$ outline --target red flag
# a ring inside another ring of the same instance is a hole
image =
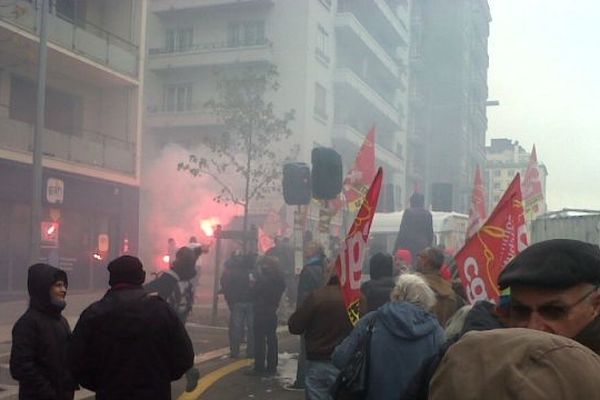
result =
[[[543,190],[540,178],[540,174],[537,159],[536,149],[534,144],[532,151],[522,184],[522,190],[525,214],[530,222],[539,215],[544,212],[544,207]]]
[[[375,125],[370,130],[365,138],[356,158],[355,162],[352,168],[348,173],[343,183],[343,190],[346,202],[350,211],[357,211],[360,207],[370,183],[375,175]],[[339,198],[332,201],[332,213],[334,214],[342,207],[344,203],[343,199]]]
[[[381,187],[383,171],[380,167],[368,191],[357,215],[344,241],[341,243],[340,250],[335,262],[335,269],[339,278],[349,318],[352,324],[355,325],[359,318],[359,305],[362,270],[371,223],[376,210]]]
[[[499,274],[510,260],[526,247],[528,243],[527,234],[523,211],[520,181],[520,175],[517,174],[489,218],[483,226],[475,235],[471,237],[455,257],[459,274],[470,303],[480,300],[488,300],[496,302],[500,294],[497,282]]]
[[[467,239],[476,233],[484,222],[487,217],[485,201],[485,191],[479,166],[477,166],[472,196],[471,204],[469,212],[469,218],[467,231],[466,235]]]

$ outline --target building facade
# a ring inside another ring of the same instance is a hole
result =
[[[35,114],[40,15],[39,2],[18,0],[0,6],[0,255],[0,291],[21,291],[26,285],[26,275],[30,251],[30,229],[39,230],[42,241],[41,259],[62,267],[69,273],[70,288],[106,287],[105,261],[124,252],[136,253],[138,232],[138,208],[141,137],[141,123],[146,4],[146,0],[58,0],[52,2],[48,19],[48,43],[45,130],[43,134],[43,211],[41,227],[31,228],[32,174],[32,157]]]
[[[517,173],[521,173],[521,180],[526,172],[531,154],[520,145],[518,141],[503,138],[501,139],[491,139],[490,145],[486,147],[486,160],[484,176],[484,183],[486,190],[488,209],[492,211],[514,178]],[[542,186],[544,201],[546,198],[546,182],[548,173],[545,165],[538,160],[540,176],[540,181]],[[540,213],[546,212],[547,208],[545,201]]]
[[[411,189],[416,187],[425,194],[427,203],[436,211],[448,211],[467,212],[472,188],[472,180],[477,166],[485,163],[485,136],[487,128],[486,105],[488,94],[487,81],[488,57],[487,46],[491,17],[487,0],[421,0],[414,2],[411,10],[410,89],[407,186]]]
[[[401,194],[405,181],[406,118],[408,81],[409,2],[404,0],[244,0],[151,0],[149,4],[147,45],[148,53],[146,80],[145,156],[150,162],[168,143],[177,143],[187,148],[197,149],[202,137],[223,135],[223,124],[205,109],[204,104],[216,95],[215,72],[276,66],[281,89],[271,97],[277,111],[295,110],[295,119],[290,126],[294,133],[292,141],[299,145],[298,161],[310,163],[311,150],[316,146],[334,147],[342,155],[345,171],[349,171],[366,134],[373,125],[377,129],[376,162],[385,168],[385,208],[391,210],[401,208]],[[269,203],[275,211],[283,204],[282,196],[278,196],[279,204]]]

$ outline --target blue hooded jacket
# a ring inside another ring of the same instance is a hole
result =
[[[388,302],[375,311],[369,313],[362,318],[351,333],[335,350],[332,356],[332,361],[335,366],[341,369],[350,361],[352,355],[357,349],[362,337],[366,334],[368,325],[373,318],[377,318],[372,332],[369,363],[369,388],[367,399],[379,400],[394,399],[400,398],[423,362],[437,352],[445,340],[444,332],[434,315],[411,303],[405,302]]]

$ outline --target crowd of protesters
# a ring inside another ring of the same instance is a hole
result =
[[[463,290],[444,269],[444,252],[428,245],[415,254],[410,249],[398,248],[394,255],[376,252],[369,260],[370,280],[361,285],[360,319],[354,327],[348,317],[338,278],[320,243],[311,240],[304,248],[304,264],[298,277],[294,274],[293,252],[284,240],[264,255],[233,253],[221,277],[221,289],[230,310],[229,334],[231,358],[241,357],[242,343],[247,342],[245,356],[255,360],[249,375],[274,376],[278,367],[277,311],[285,292],[296,308],[287,321],[290,333],[300,336],[300,350],[296,381],[291,387],[304,390],[308,400],[333,399],[337,376],[352,363],[364,340],[369,340],[366,386],[362,399],[494,399],[595,398],[600,389],[600,249],[594,245],[573,240],[557,239],[530,245],[508,264],[497,280],[504,293],[497,304],[483,300],[467,306]],[[190,314],[196,261],[201,251],[187,246],[176,251],[170,271],[143,287],[145,273],[141,262],[133,256],[122,256],[108,263],[110,288],[103,298],[85,309],[72,332],[62,315],[68,283],[66,272],[46,264],[32,265],[27,276],[31,305],[14,326],[10,366],[12,376],[19,382],[20,399],[72,399],[79,386],[96,392],[97,399],[170,399],[170,383],[186,374],[188,391],[195,388],[199,375],[193,366],[194,352],[184,324]]]

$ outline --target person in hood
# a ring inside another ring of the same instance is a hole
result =
[[[389,254],[380,252],[373,255],[369,261],[370,277],[371,279],[361,285],[361,291],[362,295],[360,305],[362,315],[375,310],[390,300],[390,294],[395,286],[395,278],[393,277],[394,263],[393,257]]]
[[[422,275],[424,279],[436,295],[436,303],[432,311],[437,317],[441,325],[445,327],[446,323],[463,304],[459,297],[454,290],[452,283],[445,279],[441,274],[441,269],[444,263],[444,255],[442,251],[433,247],[429,247],[422,251],[417,258],[417,271]]]
[[[332,362],[339,369],[344,368],[357,350],[371,323],[373,327],[371,338],[368,371],[369,375],[367,399],[377,400],[398,399],[405,391],[424,361],[436,353],[445,341],[444,331],[431,311],[436,301],[435,294],[421,277],[411,274],[404,274],[399,277],[391,295],[391,301],[361,318],[349,336],[336,348],[332,355]]]
[[[65,299],[68,285],[67,275],[64,271],[49,265],[39,263],[29,267],[27,284],[30,300],[28,309],[15,324],[12,331],[12,345],[10,359],[10,372],[13,378],[19,382],[19,400],[72,400],[77,386],[67,368],[66,355],[66,348],[71,332],[68,322],[61,314],[66,305]]]
[[[597,399],[600,392],[600,357],[590,349],[570,339],[556,335],[529,329],[510,328],[489,331],[468,333],[448,350],[432,380],[429,400],[506,400],[540,400]]]
[[[110,288],[101,300],[94,303],[83,311],[75,327],[68,351],[69,366],[77,382],[87,389],[96,392],[97,400],[171,400],[171,381],[178,379],[193,366],[194,353],[191,341],[181,321],[175,312],[160,296],[148,294],[142,286],[145,278],[145,272],[139,258],[125,255],[110,262],[108,266]]]

